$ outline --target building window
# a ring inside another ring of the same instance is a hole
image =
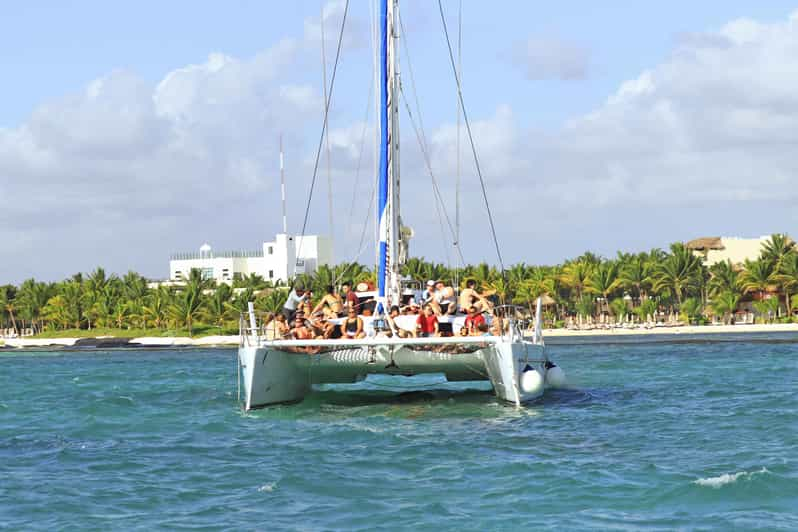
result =
[[[213,268],[202,268],[201,271],[201,276],[203,280],[209,280],[214,278],[213,272]]]
[[[175,274],[175,279],[177,280],[181,280],[182,278],[182,272],[180,271],[176,271]]]
[[[268,246],[268,254],[271,255],[273,254],[273,248],[272,246]]]
[[[270,279],[273,279],[274,275],[274,274],[273,270],[269,270],[269,271],[268,275]]]

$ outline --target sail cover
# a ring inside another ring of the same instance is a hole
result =
[[[394,127],[393,98],[394,60],[393,39],[394,9],[393,0],[381,0],[379,24],[380,28],[380,59],[379,63],[380,101],[380,137],[377,216],[379,222],[378,281],[378,300],[377,313],[380,314],[384,311],[390,297],[389,289],[393,266],[393,261],[397,260],[392,242],[397,237],[392,221],[392,191],[394,184],[392,138]]]

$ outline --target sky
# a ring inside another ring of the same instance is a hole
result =
[[[141,2],[125,4],[85,0],[59,3],[35,1],[5,5],[0,25],[0,63],[4,74],[0,105],[0,284],[31,278],[55,280],[100,266],[119,274],[132,269],[154,279],[166,278],[170,253],[196,250],[206,241],[217,250],[255,249],[281,229],[278,158],[280,134],[285,148],[289,232],[301,231],[323,118],[322,27],[329,79],[345,2]],[[702,236],[757,236],[778,232],[797,234],[798,46],[798,2],[675,1],[660,5],[635,2],[482,2],[462,0],[462,73],[464,97],[505,263],[552,264],[589,250],[610,257],[617,251],[640,251]],[[436,1],[402,1],[403,43],[400,51],[403,91],[414,122],[401,104],[402,217],[415,232],[410,254],[452,264],[457,261],[450,233],[435,199],[424,153],[444,195],[446,214],[454,221],[456,167],[461,166],[461,250],[465,261],[497,263],[474,162],[463,128],[458,158],[456,91]],[[351,0],[331,102],[328,166],[324,150],[310,205],[307,233],[333,234],[336,260],[374,261],[371,192],[374,181],[371,2]],[[459,1],[443,1],[450,37],[456,39]],[[331,195],[333,228],[330,232],[328,201]],[[422,147],[411,123],[421,126]]]

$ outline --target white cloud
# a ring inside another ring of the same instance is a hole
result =
[[[217,247],[250,247],[277,228],[277,136],[285,132],[290,224],[300,224],[320,128],[322,102],[319,88],[306,84],[295,65],[308,59],[308,44],[287,39],[248,60],[214,53],[205,62],[176,69],[154,86],[128,71],[118,70],[89,83],[83,91],[40,106],[23,125],[0,131],[0,173],[3,204],[0,213],[0,278],[15,281],[30,274],[56,278],[103,263],[116,270],[137,268],[150,275],[165,275],[168,252],[197,246],[209,239]],[[668,59],[625,82],[597,109],[571,120],[555,131],[537,131],[520,123],[512,105],[498,104],[492,116],[474,117],[472,126],[507,261],[550,262],[590,249],[609,254],[617,248],[640,249],[706,234],[762,234],[772,231],[797,232],[798,160],[793,156],[798,130],[798,93],[791,89],[798,83],[798,11],[787,21],[769,25],[747,20],[734,21],[714,32],[683,36]],[[366,145],[358,190],[351,188],[364,124],[338,118],[330,133],[336,213],[339,260],[356,247],[373,177],[373,147]],[[410,126],[403,126],[403,215],[417,232],[413,253],[440,260],[444,249],[429,180]],[[480,188],[464,129],[462,139],[464,250],[468,261],[493,260]],[[453,198],[455,127],[449,123],[427,129],[433,168],[446,196]],[[322,165],[311,215],[311,231],[324,231],[327,217],[325,171]]]

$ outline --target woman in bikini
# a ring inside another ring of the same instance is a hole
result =
[[[311,314],[315,314],[321,310],[324,310],[326,317],[343,317],[343,302],[341,296],[335,292],[334,287],[329,285],[325,294],[319,302],[312,310]]]

